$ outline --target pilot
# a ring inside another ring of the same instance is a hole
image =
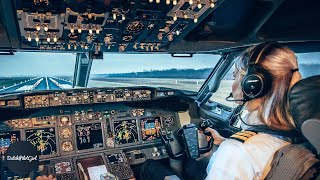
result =
[[[274,42],[275,43],[263,43],[253,48],[249,48],[241,54],[235,63],[234,80],[232,87],[232,91],[233,97],[238,104],[243,106],[248,113],[242,118],[242,131],[233,135],[229,138],[224,138],[215,129],[207,128],[206,131],[209,131],[214,139],[214,144],[219,145],[217,151],[213,153],[208,163],[203,169],[199,166],[193,164],[191,168],[184,164],[186,169],[183,178],[188,179],[204,179],[208,180],[215,179],[242,179],[246,180],[259,179],[264,179],[269,172],[274,153],[282,147],[291,143],[291,140],[283,136],[269,133],[250,131],[254,127],[266,127],[271,131],[292,132],[295,128],[295,124],[289,111],[287,95],[289,90],[295,83],[301,79],[301,75],[298,70],[298,66],[297,59],[293,51],[286,47]],[[169,179],[175,175],[170,169],[155,161],[148,160],[141,168],[140,173],[140,179]],[[255,79],[248,80],[248,74],[253,74],[259,76],[263,81],[265,88],[256,96],[251,96],[243,87],[250,83],[249,91],[255,88],[260,88],[253,84]]]

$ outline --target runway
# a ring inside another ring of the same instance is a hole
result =
[[[1,89],[0,90],[0,94],[7,93],[21,92],[43,90],[52,90],[67,89],[71,89],[72,87],[72,82],[60,78],[54,77],[36,77],[38,78],[33,78],[26,81]]]

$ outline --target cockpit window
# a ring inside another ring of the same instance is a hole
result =
[[[296,54],[298,59],[299,66],[299,70],[303,78],[305,78],[316,75],[320,75],[320,52],[313,52],[311,53],[300,53]]]
[[[219,55],[203,54],[199,54],[189,58],[182,58],[172,57],[168,54],[138,54],[134,55],[130,54],[104,54],[104,61],[97,60],[93,62],[90,78],[88,85],[90,87],[120,87],[139,86],[162,87],[198,92],[205,80],[209,75],[213,68],[217,63],[220,57]]]
[[[299,69],[300,74],[301,72],[302,78],[305,78],[316,75],[320,75],[320,52],[311,52],[309,53],[296,53],[297,59],[298,57]],[[233,108],[237,106],[237,104],[233,102],[227,101],[226,102],[225,98],[230,95],[231,89],[232,84],[234,79],[233,74],[235,67],[233,66],[228,72],[225,76],[221,82],[218,90],[211,96],[210,101],[214,101],[221,104],[228,106]]]
[[[42,90],[65,89],[72,88],[72,84],[75,64],[76,56],[75,54],[67,53],[51,53],[29,52],[17,52],[13,55],[0,56],[0,94],[5,94],[9,93]]]

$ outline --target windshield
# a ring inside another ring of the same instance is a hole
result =
[[[217,63],[220,57],[221,56],[208,54],[198,55],[188,58],[183,58],[171,57],[171,55],[165,54],[139,54],[133,55],[109,54],[104,56],[103,62],[98,60],[93,62],[90,79],[88,85],[90,87],[117,87],[140,86],[163,87],[197,92],[211,72],[213,68]]]
[[[200,88],[218,61],[221,56],[208,54],[198,55],[188,58],[179,58],[166,54],[104,54],[104,60],[94,60],[92,66],[90,78],[88,83],[88,87],[122,87],[139,86],[164,87],[197,92]],[[72,89],[72,85],[76,58],[76,54],[66,53],[50,53],[28,52],[18,52],[11,56],[0,56],[0,94],[18,92],[24,92],[40,90]]]
[[[75,64],[76,55],[69,53],[51,53],[29,52],[18,52],[13,55],[0,56],[0,94],[9,93],[42,90],[63,89],[72,88],[72,84]]]

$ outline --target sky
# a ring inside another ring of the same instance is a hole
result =
[[[174,58],[167,54],[104,54],[104,60],[94,60],[92,65],[91,74],[117,73],[134,72],[140,72],[146,70],[159,70],[175,68],[180,69],[190,68],[195,69],[214,67],[221,56],[215,55],[196,55],[192,58]],[[50,76],[73,75],[74,71],[76,55],[71,53],[46,53],[24,52],[17,52],[12,56],[7,55],[0,56],[0,76]]]
[[[174,58],[167,54],[112,54],[104,53],[104,60],[94,60],[90,74],[126,73],[127,72],[139,72],[147,70],[159,70],[175,68],[178,69],[184,69],[186,68],[197,69],[214,67],[221,56],[208,54],[200,55],[196,55],[192,58]],[[73,76],[75,64],[76,55],[71,53],[58,53],[16,52],[15,55],[0,55],[0,76],[56,76],[69,75]],[[320,64],[320,53],[305,53],[303,54],[297,54],[299,64]]]

